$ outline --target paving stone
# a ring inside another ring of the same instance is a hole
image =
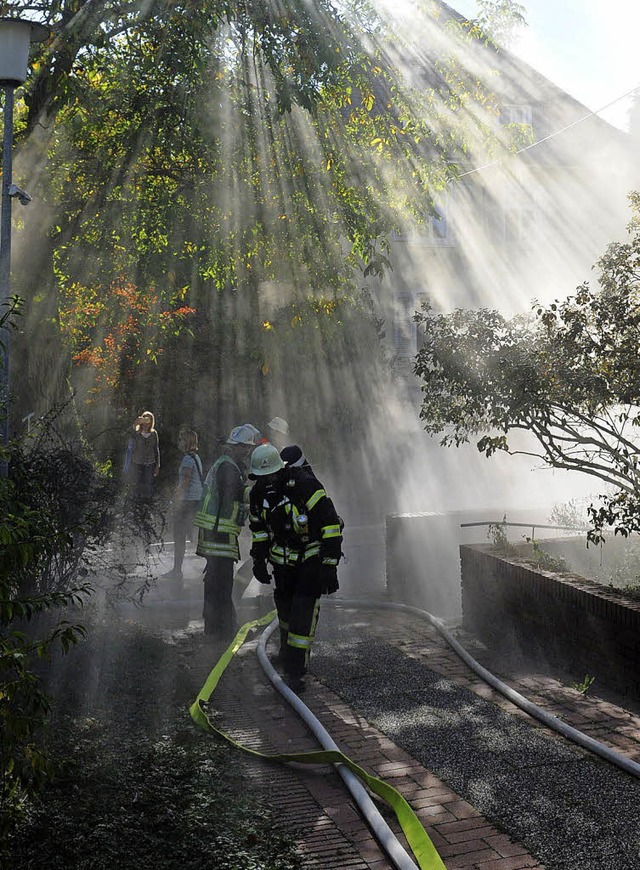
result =
[[[563,818],[558,804],[573,792],[569,784],[578,770],[587,771],[586,803],[597,809],[597,797],[605,793],[610,780],[603,774],[609,767],[558,737],[549,738],[544,728],[472,674],[433,628],[418,618],[394,613],[382,626],[376,614],[364,621],[378,640],[351,647],[348,654],[334,648],[340,670],[340,696],[327,676],[330,656],[324,647],[323,630],[319,632],[311,663],[315,674],[303,699],[353,761],[392,784],[407,799],[445,859],[447,870],[464,867],[476,870],[636,870],[640,865],[640,841],[631,827],[629,846],[610,863],[602,855],[594,857],[578,844],[565,863],[558,863],[552,842],[535,840],[540,815],[552,809],[553,823],[574,826],[586,822],[577,807]],[[333,766],[277,767],[252,758],[246,763],[264,785],[265,797],[288,814],[287,824],[297,835],[306,866],[336,870],[389,870],[394,866],[380,849]],[[255,651],[247,643],[233,691],[229,689],[224,714],[228,722],[236,725],[235,738],[268,752],[317,748],[316,740],[270,688],[255,659]],[[598,739],[611,738],[621,752],[640,753],[640,717],[609,701],[583,696],[542,675],[528,675],[513,687],[529,697],[534,687],[549,711],[579,717],[598,733]],[[529,795],[529,809],[523,813],[516,781],[525,769],[528,782],[551,791],[546,801]],[[443,726],[452,715],[463,739],[446,741],[456,754],[443,768]],[[637,783],[628,777],[611,792],[610,806],[626,805],[632,792],[637,798]],[[511,794],[511,809],[496,829],[500,793]],[[438,736],[427,741],[435,763],[415,751],[417,737]],[[396,819],[386,805],[381,804],[386,821],[403,841]],[[472,764],[466,787],[454,768],[459,763]],[[407,726],[400,731],[392,724],[391,704],[397,717],[408,717]],[[555,773],[550,776],[545,766],[548,745],[552,745]],[[372,691],[376,700],[375,708],[362,703]],[[498,728],[507,725],[506,739],[499,737]]]

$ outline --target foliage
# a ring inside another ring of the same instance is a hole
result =
[[[586,531],[588,500],[584,498],[574,498],[564,503],[554,505],[550,513],[549,519],[549,523],[565,530],[580,531]]]
[[[594,579],[598,582],[609,587],[610,591],[619,592],[634,598],[640,598],[640,544],[635,536],[631,536],[624,541],[622,549],[616,548],[611,555],[607,553],[608,558],[594,574]]]
[[[226,870],[241,868],[294,870],[302,864],[277,821],[262,803],[258,783],[247,779],[239,753],[195,728],[188,718],[187,709],[200,688],[201,675],[211,651],[192,635],[170,645],[137,626],[96,625],[91,626],[88,641],[74,651],[72,667],[57,661],[49,735],[50,751],[59,768],[56,777],[30,806],[24,820],[10,841],[10,866],[67,870],[89,864],[93,867],[214,867]]]
[[[254,260],[251,241],[272,248],[261,224],[268,218],[286,221],[304,218],[315,233],[327,234],[326,218],[337,215],[355,254],[374,275],[385,263],[376,240],[391,227],[380,202],[380,193],[410,203],[422,214],[429,211],[433,186],[440,188],[456,171],[449,164],[462,150],[464,140],[451,109],[459,109],[480,87],[474,76],[456,71],[456,94],[444,75],[447,58],[438,58],[444,81],[423,94],[423,87],[410,89],[369,40],[367,30],[375,29],[381,45],[391,36],[365,3],[345,4],[341,12],[326,0],[313,5],[292,0],[276,10],[267,4],[209,2],[187,17],[178,4],[148,4],[142,12],[138,3],[60,4],[61,32],[52,45],[44,48],[26,95],[28,109],[25,133],[45,108],[67,132],[75,152],[86,150],[93,172],[87,174],[69,153],[69,174],[56,200],[99,232],[91,211],[114,234],[108,251],[123,244],[128,234],[108,218],[131,184],[141,202],[131,216],[143,255],[171,246],[172,223],[166,220],[166,210],[190,208],[192,232],[200,215],[214,225],[220,205],[207,203],[209,214],[197,213],[208,193],[204,178],[223,181],[226,191],[246,185],[256,188],[250,200],[248,235],[235,217],[219,254],[224,261],[237,250],[237,269]],[[240,135],[237,148],[226,143],[234,116]],[[289,202],[283,201],[282,173],[295,188]],[[184,233],[179,240],[193,243],[198,253],[201,240]],[[469,36],[461,30],[456,37],[461,48]],[[393,166],[396,184],[384,182]],[[295,105],[307,111],[308,117],[293,111]],[[84,207],[97,197],[98,209]],[[322,187],[315,179],[322,171]]]
[[[189,350],[224,342],[227,346],[227,378],[246,383],[263,335],[261,323],[272,315],[264,290],[276,286],[284,304],[305,305],[304,299],[355,298],[358,270],[373,279],[388,267],[388,236],[402,221],[423,221],[433,210],[433,197],[457,176],[456,160],[468,160],[472,142],[497,142],[492,129],[497,111],[492,93],[464,66],[463,55],[470,44],[483,38],[478,28],[430,3],[424,4],[424,20],[448,36],[433,45],[429,69],[410,85],[389,60],[398,36],[370,3],[290,0],[283,4],[213,0],[152,3],[64,0],[52,4],[35,1],[32,10],[57,29],[51,41],[39,48],[17,120],[17,141],[41,155],[45,169],[38,194],[51,211],[50,251],[43,254],[42,272],[56,283],[40,296],[48,301],[58,291],[58,318],[76,365],[74,384],[85,387],[83,373],[97,363],[93,406],[115,405],[125,415],[152,396],[161,375],[153,366],[161,350],[173,384],[189,383],[193,364]],[[129,323],[116,287],[149,301],[149,313]],[[215,404],[224,398],[215,363],[207,390]],[[176,407],[173,394],[162,391],[154,410]],[[160,313],[168,317],[179,341],[158,330]],[[25,267],[23,280],[29,287],[41,282]],[[3,4],[7,15],[20,7],[9,0]],[[200,335],[192,344],[185,325]],[[267,395],[271,385],[263,383],[257,396]],[[230,307],[235,318],[228,341]],[[125,360],[112,363],[120,350]]]
[[[532,537],[524,536],[524,544],[514,544],[509,541],[507,533],[508,522],[504,516],[502,523],[492,523],[488,524],[487,536],[492,542],[492,548],[497,554],[506,558],[518,559],[538,569],[555,572],[565,572],[571,569],[564,559],[555,557],[544,550],[539,541]]]
[[[11,475],[0,478],[0,541],[2,548],[0,567],[0,832],[3,842],[24,809],[28,796],[40,791],[54,770],[45,749],[42,734],[51,707],[40,680],[42,668],[58,650],[66,653],[86,635],[84,627],[77,622],[79,611],[94,591],[88,575],[98,567],[103,549],[114,529],[115,487],[112,479],[97,471],[84,448],[67,444],[56,429],[56,415],[53,411],[49,419],[40,421],[25,444],[12,444],[8,453],[2,447],[0,459],[6,456]],[[133,535],[143,527],[132,523],[130,529]]]
[[[196,310],[184,305],[174,309],[163,307],[158,292],[151,288],[145,291],[124,280],[114,281],[109,288],[75,285],[63,291],[63,298],[68,295],[71,299],[69,306],[59,309],[59,320],[62,333],[68,340],[72,350],[73,363],[91,366],[95,372],[94,392],[99,393],[101,387],[130,389],[137,367],[144,360],[155,363],[164,350],[162,334],[181,335],[182,327]],[[105,331],[104,327],[110,330],[98,341],[95,335]]]
[[[514,555],[516,551],[515,546],[509,542],[506,530],[507,526],[506,514],[501,523],[490,523],[487,528],[487,538],[492,541],[493,549],[501,555]]]
[[[571,687],[577,690],[581,695],[587,695],[592,686],[595,681],[595,677],[587,675],[586,674],[582,681],[571,684]]]
[[[507,0],[477,0],[479,12],[477,20],[480,25],[491,37],[497,43],[501,45],[507,45],[512,41],[515,30],[526,25],[525,15],[526,9],[524,5]]]
[[[556,557],[550,554],[544,550],[539,541],[533,538],[527,537],[525,539],[527,544],[531,545],[532,551],[532,556],[530,561],[539,569],[557,573],[567,572],[570,570],[570,566],[565,559]]]
[[[3,548],[3,558],[0,564],[0,751],[1,789],[0,833],[3,841],[19,815],[26,796],[40,789],[51,772],[51,766],[38,740],[38,734],[47,716],[49,705],[34,669],[36,660],[47,657],[55,645],[66,651],[84,635],[82,626],[61,619],[50,626],[42,620],[45,614],[59,613],[61,609],[80,605],[90,590],[87,584],[70,585],[57,575],[58,587],[52,589],[52,566],[73,562],[74,538],[77,529],[68,526],[57,514],[55,504],[34,503],[29,497],[37,488],[37,479],[30,479],[30,492],[21,493],[13,479],[1,478],[0,483],[0,538]],[[31,622],[40,624],[40,630],[33,633]]]
[[[640,360],[638,353],[638,331],[640,324],[640,230],[636,221],[630,223],[631,241],[612,244],[598,263],[600,288],[594,290],[585,282],[572,296],[547,306],[536,304],[532,314],[507,319],[498,312],[485,309],[474,311],[457,310],[449,315],[436,313],[429,305],[415,318],[424,327],[424,344],[416,359],[415,370],[423,382],[422,419],[428,432],[440,435],[442,445],[460,445],[479,435],[476,447],[488,457],[498,450],[538,457],[551,467],[578,471],[593,476],[612,489],[601,496],[602,506],[589,508],[591,540],[598,542],[606,525],[622,536],[640,529],[640,486],[636,429],[639,424]],[[520,430],[537,438],[537,446],[521,446],[512,436]],[[638,197],[632,199],[637,211]]]

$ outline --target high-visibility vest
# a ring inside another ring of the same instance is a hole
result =
[[[238,537],[246,517],[246,509],[242,501],[243,495],[244,480],[242,472],[238,465],[228,456],[221,456],[210,469],[205,480],[202,498],[193,524],[200,528],[196,550],[197,555],[239,559]],[[238,473],[238,497],[234,498],[227,510],[226,515],[222,513],[222,500],[218,482],[218,471],[224,462],[230,463]]]

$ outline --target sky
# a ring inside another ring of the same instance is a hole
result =
[[[640,0],[518,0],[525,7],[528,26],[522,30],[510,47],[512,51],[592,111],[597,111],[640,84],[640,53],[638,49],[638,35],[640,31]],[[631,99],[626,98],[598,114],[610,123],[626,130]],[[477,12],[476,0],[447,0],[449,5],[467,17],[474,17]]]

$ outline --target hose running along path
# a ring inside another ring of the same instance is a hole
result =
[[[451,634],[440,619],[426,611],[412,606],[391,602],[385,602],[370,600],[328,599],[333,606],[356,607],[367,607],[409,612],[426,619],[442,636],[463,661],[488,684],[529,715],[537,719],[549,728],[594,754],[598,755],[636,778],[640,778],[640,764],[615,751],[569,725],[556,716],[544,710],[510,687],[477,662]]]
[[[399,870],[416,870],[416,864],[398,840],[383,818],[359,779],[342,763],[334,766],[347,787],[380,845]],[[259,640],[257,652],[260,665],[276,689],[296,711],[308,726],[323,748],[327,750],[339,751],[338,747],[324,727],[304,703],[287,685],[271,665],[266,652],[266,645],[271,635],[278,626],[278,619],[274,620],[265,630]]]
[[[190,715],[198,726],[221,737],[239,749],[258,757],[274,761],[334,765],[346,782],[376,837],[398,870],[415,870],[416,865],[388,827],[364,790],[347,772],[353,774],[375,794],[383,799],[394,811],[401,828],[421,870],[445,870],[445,866],[428,834],[403,796],[386,782],[370,774],[338,749],[319,723],[273,669],[266,657],[266,641],[278,624],[275,610],[241,626],[231,643],[213,667],[197,697],[190,707]],[[227,666],[253,629],[267,624],[271,627],[265,631],[258,650],[260,662],[276,688],[299,713],[328,748],[316,751],[267,754],[238,743],[212,721],[208,704]]]

